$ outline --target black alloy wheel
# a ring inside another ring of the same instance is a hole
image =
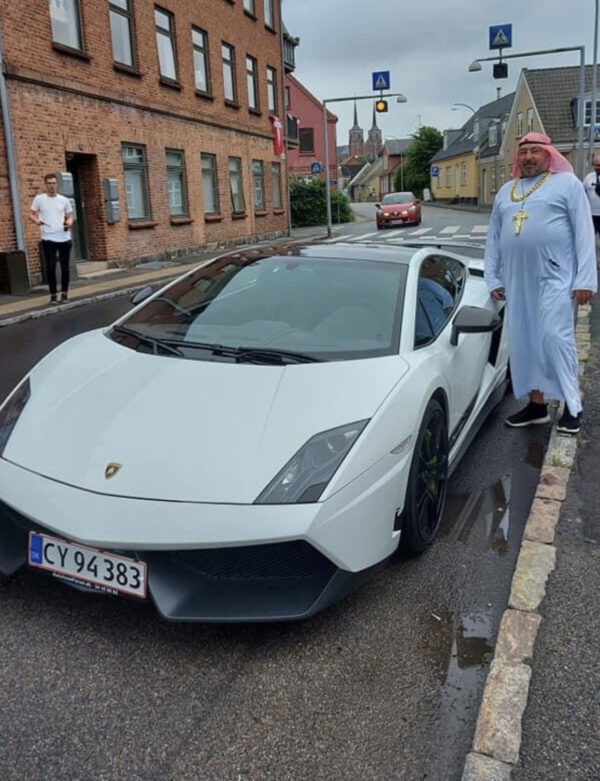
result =
[[[440,525],[445,505],[448,477],[448,444],[445,414],[441,404],[435,399],[431,399],[426,409],[415,446],[407,488],[401,535],[401,548],[413,554],[420,554],[433,542]]]

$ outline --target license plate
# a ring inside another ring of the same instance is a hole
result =
[[[68,579],[110,593],[121,593],[142,598],[147,596],[147,571],[146,564],[120,555],[110,554],[103,551],[72,543],[44,534],[31,531],[29,535],[28,562],[30,566],[52,572],[56,576]]]

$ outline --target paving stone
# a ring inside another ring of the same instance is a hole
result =
[[[536,611],[545,595],[545,585],[549,575],[555,567],[556,555],[556,549],[552,546],[541,543],[524,540],[520,552],[512,582],[509,607],[530,612]]]
[[[541,616],[534,613],[528,613],[518,610],[507,609],[504,613],[500,625],[494,653],[494,659],[501,662],[512,664],[522,663],[533,657],[533,651],[536,637],[541,621]]]
[[[462,781],[510,781],[511,765],[509,765],[486,756],[479,754],[472,753],[467,756],[464,769]]]
[[[549,499],[564,500],[566,493],[566,489],[569,478],[570,472],[568,468],[562,467],[544,466],[540,475],[538,487],[536,493],[536,497]]]
[[[550,466],[558,466],[570,469],[573,465],[577,449],[577,437],[561,434],[554,429],[549,443],[545,460],[545,465]],[[585,395],[582,388],[581,393],[582,399]]]
[[[473,750],[478,753],[485,754],[501,762],[514,764],[518,761],[521,738],[521,718],[526,706],[531,672],[531,668],[524,664],[507,664],[494,660],[491,664],[477,721]]]
[[[524,533],[524,538],[531,541],[552,544],[554,540],[561,507],[561,502],[555,500],[551,500],[536,498],[532,505],[526,525]]]

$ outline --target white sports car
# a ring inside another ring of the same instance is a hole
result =
[[[422,552],[435,538],[444,507],[448,476],[492,405],[503,396],[507,379],[507,348],[500,309],[490,298],[483,279],[481,247],[357,244],[266,246],[229,254],[208,262],[152,294],[113,325],[71,338],[47,355],[0,406],[0,575],[11,576],[27,564],[79,588],[152,600],[163,618],[184,621],[272,621],[308,617],[339,599],[402,546],[414,553]]]

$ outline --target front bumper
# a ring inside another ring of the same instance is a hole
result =
[[[0,459],[0,573],[10,576],[26,565],[28,531],[36,530],[106,551],[118,552],[147,563],[149,594],[160,614],[166,619],[184,621],[275,621],[305,618],[325,608],[362,583],[397,548],[399,533],[394,531],[394,508],[398,508],[404,494],[405,459],[389,457],[322,503],[283,506],[271,505],[215,505],[133,499],[92,493],[48,479]]]
[[[416,214],[410,214],[406,216],[398,215],[384,215],[377,218],[377,222],[380,226],[396,224],[404,224],[408,223],[413,224],[417,223],[419,221],[419,217],[418,213]]]

